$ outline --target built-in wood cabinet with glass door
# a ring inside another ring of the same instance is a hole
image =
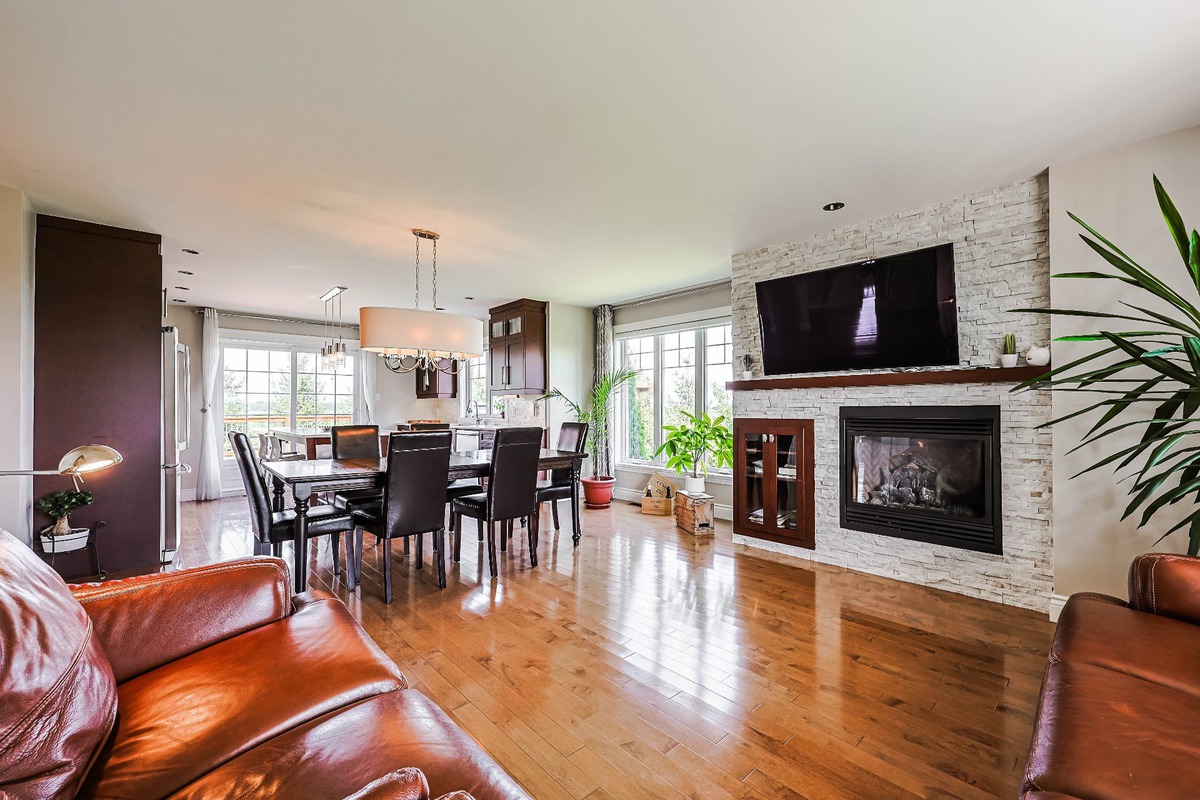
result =
[[[489,338],[488,369],[490,389],[493,394],[514,395],[542,394],[546,391],[547,303],[540,301],[521,299],[489,310]]]
[[[809,419],[792,419],[784,420],[739,418],[734,420],[735,457],[734,462],[734,529],[736,533],[811,549],[815,547],[815,522],[813,492],[813,421]]]

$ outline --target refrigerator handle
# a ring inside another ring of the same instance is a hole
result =
[[[183,357],[182,394],[183,398],[182,405],[183,412],[182,419],[184,435],[182,441],[182,449],[190,448],[191,401],[192,403],[191,388],[190,348],[186,346],[181,346]]]

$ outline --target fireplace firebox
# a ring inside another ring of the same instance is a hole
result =
[[[925,406],[849,407],[840,409],[841,445],[840,461],[841,527],[995,554],[1002,553],[1000,430],[1000,406]]]

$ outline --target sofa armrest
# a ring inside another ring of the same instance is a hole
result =
[[[1130,567],[1129,582],[1130,606],[1134,609],[1160,615],[1195,624],[1200,624],[1200,558],[1179,555],[1158,553],[1141,555],[1135,558]]]
[[[91,618],[96,634],[110,659],[114,675],[119,683],[237,634],[282,619],[292,613],[289,570],[282,560],[259,556],[201,567],[104,582],[74,585],[70,588]]]
[[[429,800],[429,788],[424,774],[417,768],[402,768],[370,783],[352,795],[348,796],[345,800]]]

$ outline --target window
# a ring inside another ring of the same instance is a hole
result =
[[[730,426],[732,416],[731,397],[724,384],[732,378],[732,342],[731,325],[724,324],[651,335],[634,335],[618,339],[618,360],[638,372],[637,378],[622,389],[615,425],[619,460],[627,462],[662,463],[654,454],[662,441],[661,425],[682,423],[686,420],[685,413],[724,416]]]
[[[354,355],[347,355],[345,365],[335,369],[326,369],[320,365],[319,353],[302,348],[265,344],[252,346],[240,344],[225,344],[222,349],[224,388],[223,418],[225,432],[240,431],[250,436],[252,445],[257,446],[255,436],[274,428],[320,429],[353,422],[357,393]],[[226,437],[224,456],[232,459],[232,449]]]
[[[484,346],[482,355],[468,360],[465,378],[468,390],[466,396],[468,405],[465,410],[468,414],[477,416],[486,414],[488,409],[488,381],[487,370],[488,348]]]

